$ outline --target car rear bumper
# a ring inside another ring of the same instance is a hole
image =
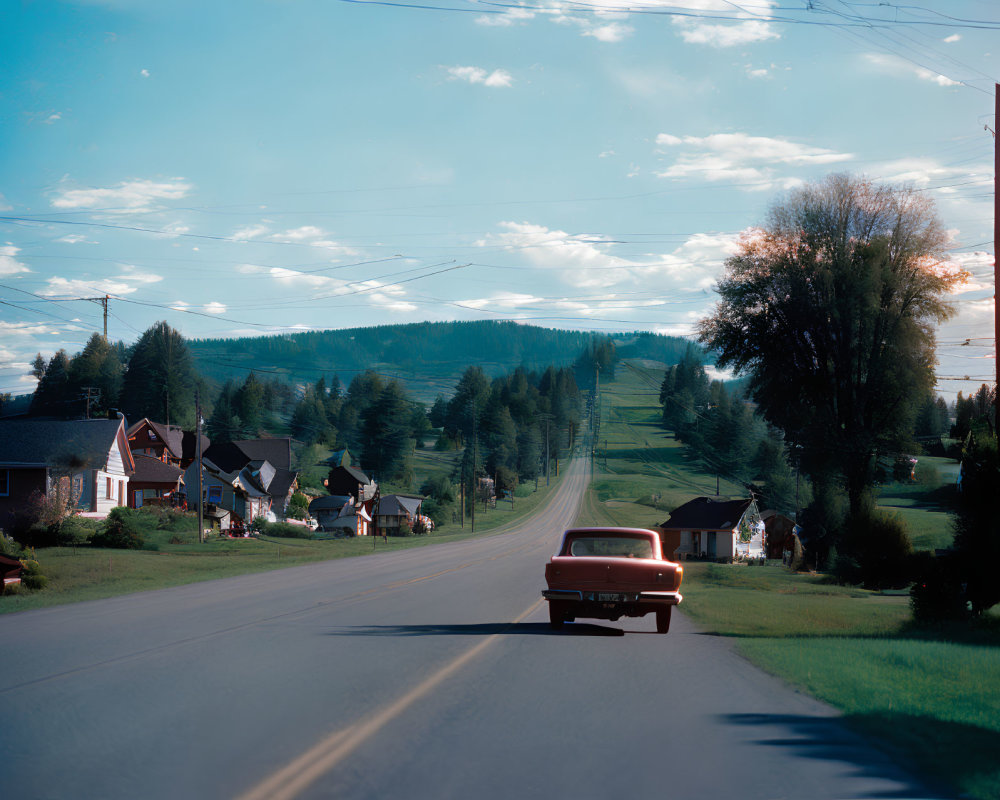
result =
[[[641,604],[645,606],[672,606],[681,603],[683,598],[679,591],[655,591],[615,593],[605,593],[594,591],[589,591],[553,589],[542,590],[543,599],[572,602],[629,605]],[[604,600],[601,595],[614,594],[620,596],[611,600]]]

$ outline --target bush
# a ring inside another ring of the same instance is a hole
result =
[[[91,538],[91,545],[100,548],[131,549],[142,549],[144,542],[144,538],[138,524],[136,511],[125,507],[115,507],[110,512],[103,525]]]
[[[29,559],[22,561],[23,569],[21,577],[22,585],[28,589],[34,591],[44,589],[49,580],[42,573],[38,562],[34,560]]]
[[[272,523],[268,522],[261,517],[257,517],[254,521],[251,527],[261,535],[276,538],[314,539],[314,535],[312,531],[304,525],[298,525],[290,523],[282,523],[278,522]]]
[[[94,520],[87,520],[77,516],[68,516],[59,525],[58,538],[61,546],[72,546],[86,543],[95,532],[97,524]]]
[[[929,624],[967,619],[970,613],[958,560],[952,553],[945,556],[925,558],[915,583],[910,589],[910,603],[915,622],[922,624]]]
[[[297,491],[293,493],[288,505],[287,516],[294,519],[305,520],[308,516],[309,497],[302,493]]]
[[[396,535],[406,537],[410,536],[414,534],[414,530],[406,519],[402,519],[398,528]]]
[[[448,507],[432,497],[424,501],[422,505],[422,513],[431,519],[436,528],[445,523],[449,514]]]
[[[855,559],[859,566],[860,583],[867,589],[902,588],[909,584],[912,578],[911,572],[912,548],[904,523],[896,516],[870,510],[849,520],[844,544],[847,555]]]
[[[419,490],[422,495],[433,498],[440,503],[445,504],[455,501],[455,489],[450,479],[445,475],[438,474],[430,477],[423,483]]]

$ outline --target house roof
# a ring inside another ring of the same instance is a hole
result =
[[[331,466],[349,466],[351,461],[349,452],[347,448],[345,448],[334,451],[325,463]]]
[[[159,440],[163,442],[175,457],[179,459],[182,457],[183,447],[184,431],[179,427],[153,421],[148,418],[144,418],[128,428],[127,435],[131,436],[145,424],[149,426]]]
[[[350,496],[332,495],[319,497],[310,502],[308,508],[310,513],[319,510],[337,510],[342,508],[354,499]]]
[[[363,472],[359,469],[352,466],[339,465],[332,468],[330,472],[331,480],[338,476],[348,475],[359,483],[363,484],[367,484],[371,483],[371,479]]]
[[[109,453],[123,424],[122,419],[58,420],[27,418],[0,419],[0,466],[44,467],[49,466],[66,466],[76,471],[89,468],[103,468],[107,465]],[[128,471],[129,461],[127,439],[123,438],[125,451],[122,455]]]
[[[153,456],[141,454],[134,454],[136,468],[131,480],[140,483],[169,483],[176,484],[179,478],[183,482],[183,472],[180,468],[162,461]]]
[[[207,449],[203,449],[203,456],[208,458],[225,472],[237,472],[252,462],[268,461],[275,469],[289,470],[291,461],[290,448],[290,438],[274,438],[212,443]]]
[[[668,520],[658,527],[667,529],[696,530],[731,530],[735,528],[752,503],[752,499],[729,500],[718,497],[699,497],[682,505],[673,511]]]
[[[291,466],[291,439],[287,437],[279,438],[240,440],[232,443],[243,452],[249,461],[260,461],[265,460],[271,463],[275,468],[289,470]]]
[[[406,514],[415,515],[418,513],[422,498],[399,495],[385,495],[379,500],[378,514],[381,516],[401,516]]]

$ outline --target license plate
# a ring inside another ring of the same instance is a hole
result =
[[[623,599],[621,594],[617,593],[598,593],[597,598],[598,602],[617,602]]]

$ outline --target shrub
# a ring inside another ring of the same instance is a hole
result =
[[[96,525],[94,521],[90,520],[86,520],[77,516],[69,516],[62,520],[59,526],[58,538],[61,546],[71,546],[86,543],[95,531]]]
[[[925,559],[916,581],[910,591],[910,603],[915,622],[922,624],[929,624],[966,619],[970,616],[970,612],[958,559],[952,554]]]
[[[296,519],[306,519],[308,515],[309,498],[303,493],[297,491],[293,493],[288,505],[287,516]]]
[[[138,524],[135,511],[125,507],[116,507],[111,510],[103,525],[91,538],[91,545],[95,547],[122,549],[141,549],[144,544],[144,539]]]
[[[420,493],[426,496],[431,497],[443,504],[455,501],[455,492],[454,487],[450,479],[445,475],[438,474],[430,477],[424,482],[420,488]]]
[[[44,589],[49,580],[42,573],[38,562],[34,560],[29,559],[22,561],[23,567],[21,578],[22,583],[26,588],[34,591]]]
[[[432,497],[424,501],[422,505],[422,513],[431,519],[436,527],[442,525],[447,520],[448,514],[448,507]]]
[[[859,566],[860,583],[867,589],[901,588],[911,582],[911,562],[913,551],[904,523],[898,517],[874,510],[869,510],[849,520],[844,544],[847,555],[856,559]]]
[[[396,535],[405,537],[410,536],[414,534],[414,530],[410,524],[407,520],[403,519],[400,523]]]
[[[277,522],[273,523],[268,522],[261,517],[257,517],[251,527],[261,535],[277,538],[287,538],[310,539],[314,538],[313,532],[303,525],[299,525],[288,523],[281,523]]]

